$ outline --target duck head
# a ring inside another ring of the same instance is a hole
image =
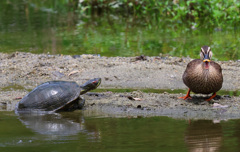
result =
[[[211,59],[212,55],[212,52],[209,46],[205,46],[201,47],[201,49],[200,56],[203,61],[203,65],[204,69],[209,69]]]

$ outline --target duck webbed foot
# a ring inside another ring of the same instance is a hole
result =
[[[189,89],[186,95],[187,96],[180,97],[178,98],[186,100],[187,99],[192,99],[190,95],[190,91],[192,90]]]
[[[209,99],[206,99],[206,101],[210,101],[211,100],[216,96],[216,92],[215,91]]]

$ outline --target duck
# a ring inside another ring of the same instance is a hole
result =
[[[182,76],[183,81],[185,85],[189,88],[187,93],[186,96],[180,97],[178,97],[185,100],[187,99],[191,99],[190,93],[191,91],[197,94],[211,94],[212,92],[212,96],[210,98],[206,99],[206,101],[210,101],[211,100],[216,96],[216,92],[220,90],[222,88],[223,80],[222,70],[221,66],[217,63],[211,60],[212,56],[212,52],[210,47],[208,46],[202,46],[201,48],[200,55],[200,59],[195,59],[189,62]]]

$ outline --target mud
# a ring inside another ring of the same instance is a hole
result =
[[[183,83],[181,78],[186,66],[192,59],[187,57],[180,58],[167,56],[149,57],[102,57],[95,55],[83,55],[79,56],[59,55],[21,53],[17,53],[11,54],[6,54],[0,53],[0,79],[1,83],[0,106],[2,110],[14,110],[14,106],[18,102],[20,97],[22,97],[38,85],[47,81],[56,80],[76,81],[78,84],[82,84],[89,79],[96,77],[102,78],[102,83],[99,88],[104,89],[116,88],[151,89],[188,89]],[[182,94],[154,93],[144,93],[140,91],[126,92],[120,93],[104,92],[96,94],[85,94],[86,102],[84,113],[99,113],[110,116],[155,116],[164,115],[179,118],[204,119],[225,119],[240,118],[240,113],[239,108],[240,102],[240,96],[229,96],[228,94],[219,96],[210,103],[204,101],[205,96],[201,95],[197,95],[191,100],[185,101],[177,98],[184,95]],[[222,90],[231,90],[235,91],[240,89],[240,70],[239,72],[240,61],[217,61],[222,66],[224,81]]]

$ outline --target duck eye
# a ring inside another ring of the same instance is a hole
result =
[[[210,49],[209,54],[209,58],[213,57],[212,56],[212,53]]]

